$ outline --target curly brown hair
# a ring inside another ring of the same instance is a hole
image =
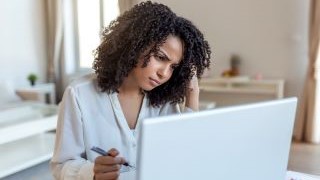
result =
[[[151,53],[156,53],[169,35],[178,36],[183,42],[183,55],[180,65],[174,70],[170,79],[165,83],[151,90],[145,92],[149,99],[152,106],[159,106],[169,102],[174,104],[183,102],[186,94],[186,90],[188,83],[194,74],[195,68],[199,79],[203,73],[205,68],[209,68],[211,52],[208,42],[204,40],[204,36],[193,23],[182,17],[178,16],[168,7],[162,4],[147,1],[136,5],[113,21],[110,24],[101,34],[102,42],[95,51],[95,59],[93,64],[93,68],[97,74],[98,84],[103,92],[117,92],[125,77],[127,77],[130,71],[137,66],[139,57],[144,56],[143,67],[147,66]]]

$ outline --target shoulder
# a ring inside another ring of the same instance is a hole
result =
[[[96,94],[101,92],[98,86],[96,74],[88,74],[74,80],[66,87],[65,92],[66,93],[70,93],[77,96],[82,94],[83,95],[92,94]]]
[[[193,110],[187,107],[183,104],[174,104],[167,102],[169,103],[164,104],[161,108],[160,110],[160,114],[167,115],[172,114],[176,114],[193,112]]]
[[[160,107],[160,114],[162,115],[166,115],[179,113],[181,112],[180,108],[178,104],[173,104],[169,102],[166,103]]]
[[[97,79],[96,75],[92,73],[93,74],[88,74],[74,80],[69,84],[67,88],[70,88],[75,90],[79,90],[89,88],[93,88],[98,89],[97,83]]]

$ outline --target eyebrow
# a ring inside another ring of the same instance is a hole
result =
[[[165,57],[167,60],[172,62],[172,59],[169,58],[166,53],[162,50],[161,49],[160,47],[157,53],[159,53],[164,56],[165,56]],[[175,65],[179,66],[181,64],[181,60],[179,63],[173,63],[173,65]]]
[[[159,53],[164,56],[166,56],[164,57],[170,61],[172,61],[167,55],[167,54],[160,49],[159,48],[158,53]]]

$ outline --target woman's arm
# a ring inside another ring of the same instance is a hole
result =
[[[199,95],[200,91],[199,86],[198,79],[195,72],[195,74],[189,84],[189,85],[187,89],[186,100],[185,106],[193,110],[194,111],[199,111]]]
[[[94,164],[83,157],[85,150],[81,118],[81,113],[78,104],[76,95],[72,87],[68,87],[65,92],[63,99],[59,106],[58,125],[57,123],[56,139],[54,152],[50,163],[52,172],[56,180],[57,179],[65,179],[69,180],[84,179],[93,179],[93,168]]]

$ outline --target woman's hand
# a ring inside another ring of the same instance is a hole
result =
[[[194,75],[189,83],[189,84],[187,88],[186,98],[186,102],[185,106],[192,109],[194,111],[199,111],[199,96],[200,90],[197,75],[195,70]]]
[[[120,169],[122,164],[126,162],[125,161],[124,158],[120,157],[116,157],[119,153],[117,149],[111,148],[108,152],[109,155],[107,156],[99,156],[95,159],[94,166],[94,170],[93,168],[94,174],[94,180],[117,180],[120,174]]]

